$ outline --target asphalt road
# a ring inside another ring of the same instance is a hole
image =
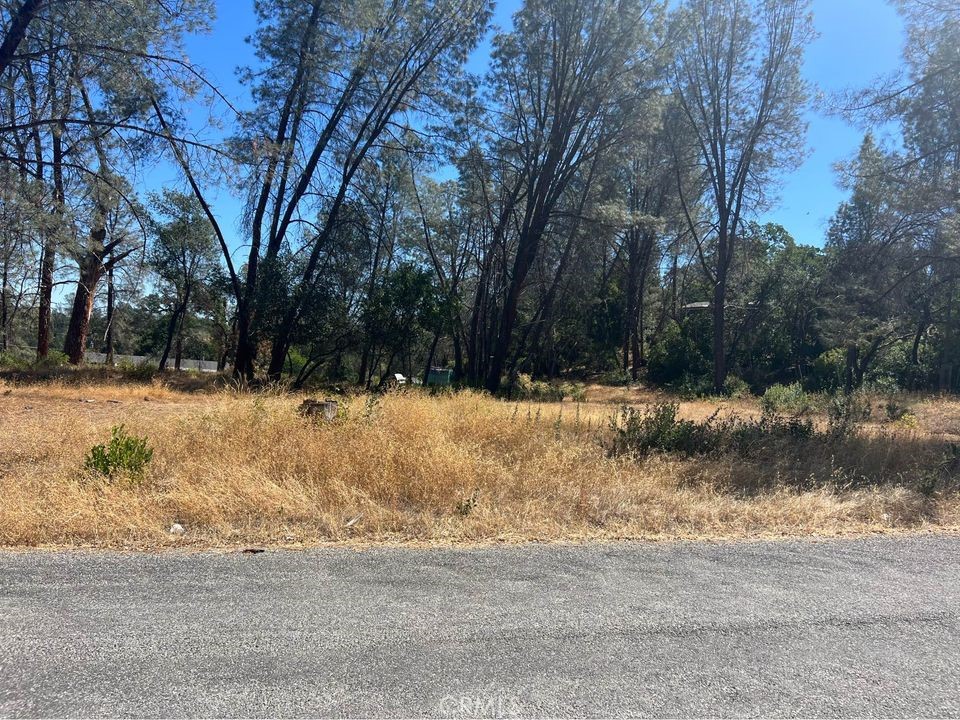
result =
[[[637,716],[960,716],[960,538],[915,537],[902,539],[704,544],[693,543],[515,547],[477,550],[331,550],[188,554],[0,553],[0,716]]]

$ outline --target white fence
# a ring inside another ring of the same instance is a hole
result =
[[[217,372],[217,361],[182,358],[180,366],[180,370],[194,370],[202,372]],[[114,354],[114,364],[151,365],[159,365],[159,358],[136,355],[128,355]],[[86,363],[104,365],[107,359],[106,354],[86,350],[84,358]],[[167,369],[174,369],[174,357],[169,357],[167,363]]]

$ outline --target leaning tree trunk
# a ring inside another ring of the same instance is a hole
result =
[[[433,364],[436,351],[441,335],[441,334],[438,330],[434,335],[427,358],[422,381],[423,386],[426,387],[428,383],[430,371]]]
[[[517,318],[519,302],[527,275],[536,257],[540,240],[546,228],[546,218],[540,218],[521,236],[513,268],[513,273],[500,317],[499,327],[489,365],[485,385],[486,389],[492,393],[496,393],[500,387]]]
[[[41,7],[41,0],[24,0],[12,17],[11,22],[0,46],[0,75],[4,72],[15,56],[17,49],[26,35],[28,26],[34,19]]]
[[[168,325],[165,344],[158,366],[158,370],[162,372],[166,370],[166,365],[173,345],[182,305],[178,305],[171,315]]]
[[[72,365],[78,365],[82,363],[90,327],[90,322],[97,285],[101,279],[104,269],[101,259],[93,254],[88,254],[80,261],[80,275],[75,295],[69,324],[64,346],[64,351]]]

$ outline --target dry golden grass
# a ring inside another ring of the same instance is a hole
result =
[[[941,400],[917,400],[915,428],[880,424],[839,445],[810,444],[795,452],[770,451],[750,458],[727,455],[688,459],[659,455],[640,459],[608,457],[609,421],[617,402],[648,403],[654,395],[606,397],[594,387],[583,404],[514,404],[471,393],[433,397],[414,393],[345,399],[346,417],[335,423],[315,423],[296,414],[300,396],[238,394],[226,391],[186,394],[161,385],[56,383],[0,386],[0,546],[88,545],[106,547],[219,546],[269,543],[294,545],[327,542],[465,542],[647,538],[702,538],[853,533],[893,530],[952,529],[960,528],[960,496],[943,458],[960,431],[960,402]],[[123,423],[131,433],[147,436],[156,453],[142,482],[95,477],[82,468],[90,447],[109,438],[111,426]],[[711,402],[683,403],[684,416],[703,419],[717,408]],[[726,402],[724,413],[756,413],[753,402]],[[167,531],[175,521],[187,528],[185,537],[171,537]],[[935,486],[925,480],[935,469],[939,474]]]

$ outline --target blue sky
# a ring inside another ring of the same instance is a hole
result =
[[[814,23],[819,36],[808,48],[804,68],[805,76],[825,93],[827,107],[831,93],[866,85],[875,77],[895,71],[900,64],[900,54],[904,38],[901,19],[885,0],[813,0]],[[863,136],[863,129],[854,127],[822,110],[808,110],[810,153],[801,167],[783,177],[780,203],[760,219],[783,224],[799,242],[819,245],[823,242],[827,221],[847,193],[837,186],[834,164],[851,156],[856,150]],[[218,16],[212,34],[191,38],[188,43],[188,51],[192,60],[207,69],[215,83],[230,97],[243,103],[244,93],[236,80],[235,67],[252,61],[252,52],[244,39],[253,32],[255,26],[251,0],[218,0]],[[225,227],[234,229],[240,206],[222,192],[217,199],[217,209]],[[499,0],[493,22],[507,28],[520,0]],[[485,44],[474,51],[469,68],[477,73],[485,68],[489,46]],[[150,184],[175,182],[172,169],[168,167],[151,174]]]

